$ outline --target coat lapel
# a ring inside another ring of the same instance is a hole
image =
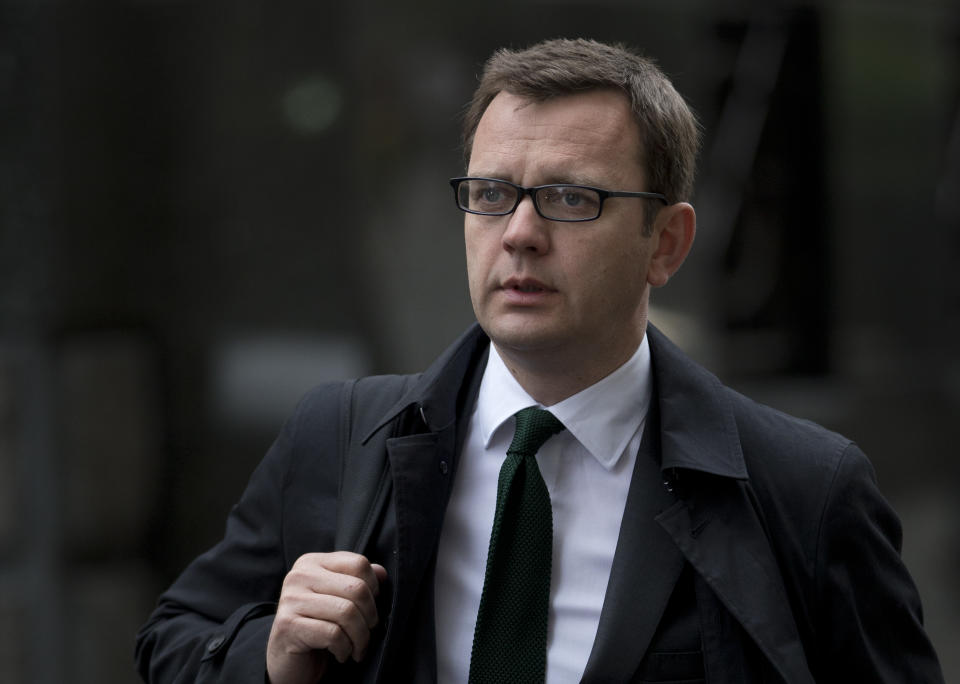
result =
[[[637,669],[656,630],[684,564],[684,558],[672,540],[654,520],[657,515],[675,503],[675,499],[664,486],[655,455],[658,451],[659,434],[657,417],[650,412],[630,485],[618,542],[596,637],[583,677],[583,682],[628,682]]]
[[[734,481],[714,482],[697,492],[693,501],[679,502],[656,519],[725,607],[749,635],[785,682],[792,684],[813,684],[781,575],[763,529],[747,495],[747,483]]]
[[[648,328],[661,417],[661,469],[674,480],[679,501],[656,517],[657,523],[670,535],[674,544],[749,635],[783,679],[791,684],[813,684],[783,580],[753,499],[734,415],[719,380],[689,359],[652,326]]]
[[[427,371],[421,384],[427,388],[414,401],[426,432],[399,436],[386,441],[393,487],[397,528],[397,599],[393,616],[399,623],[410,607],[403,602],[416,598],[424,577],[432,574],[432,566],[451,489],[467,416],[475,398],[486,362],[486,337],[468,333],[467,344],[458,347],[460,352],[442,361],[440,372]]]
[[[464,425],[475,397],[486,362],[487,339],[475,325],[426,372],[412,389],[385,414],[366,439],[396,421],[399,427],[386,442],[388,467],[383,470],[380,487],[389,489],[389,496],[381,497],[381,510],[374,513],[375,519],[382,515],[388,520],[383,529],[394,541],[391,577],[393,588],[389,622],[385,636],[385,652],[376,679],[397,669],[391,664],[398,658],[406,661],[399,669],[417,681],[433,681],[436,677],[436,662],[434,649],[432,581],[434,560],[464,431]],[[416,653],[399,652],[399,644],[410,644],[410,630],[416,631]]]
[[[393,611],[395,620],[402,623],[404,598],[417,596],[421,582],[436,549],[452,478],[442,470],[442,463],[450,463],[453,457],[453,426],[443,431],[390,439],[387,445],[395,497],[397,525],[397,575],[395,579],[398,599]]]

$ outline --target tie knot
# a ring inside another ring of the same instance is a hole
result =
[[[533,456],[547,440],[551,436],[563,430],[564,426],[554,415],[545,410],[532,407],[528,407],[515,414],[516,422],[515,434],[507,453],[515,453],[521,456]]]

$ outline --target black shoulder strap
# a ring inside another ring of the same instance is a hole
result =
[[[366,435],[386,413],[419,379],[419,375],[385,375],[344,382],[341,390],[339,420],[339,445],[340,461],[337,528],[335,541],[337,549],[363,552],[390,489],[390,479],[387,475],[386,440],[395,434],[395,424],[377,432],[365,444],[361,442]]]

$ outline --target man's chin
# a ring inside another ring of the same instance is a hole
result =
[[[560,341],[556,332],[542,326],[525,325],[521,326],[502,325],[494,324],[488,328],[483,326],[485,331],[498,349],[520,353],[527,352],[542,352],[559,347]]]

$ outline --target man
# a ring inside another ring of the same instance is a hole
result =
[[[690,198],[699,131],[691,111],[655,65],[623,49],[588,41],[556,40],[521,51],[499,51],[488,63],[466,120],[467,177],[451,180],[464,223],[469,289],[478,322],[422,376],[373,378],[319,388],[306,397],[254,475],[231,515],[224,540],[192,564],[165,594],[137,641],[138,668],[148,682],[209,681],[294,683],[324,681],[558,682],[687,681],[728,682],[942,682],[937,660],[922,627],[919,599],[899,556],[900,528],[895,515],[876,489],[869,461],[848,439],[756,404],[730,390],[687,358],[647,321],[649,291],[675,274],[692,246],[696,222]]]

